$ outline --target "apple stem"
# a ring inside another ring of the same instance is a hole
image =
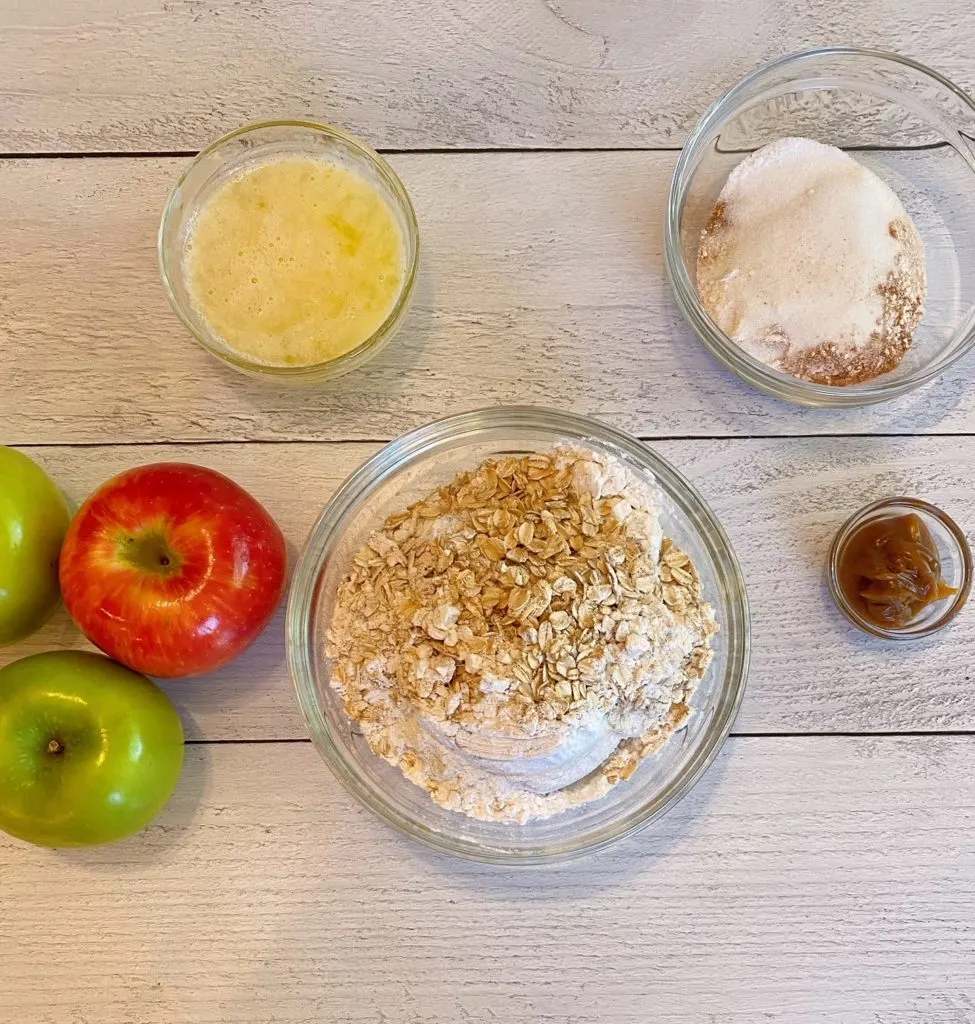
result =
[[[48,752],[52,754],[60,754],[64,749],[62,743],[57,739],[51,739],[48,745]]]
[[[181,558],[171,549],[165,536],[157,530],[147,529],[135,534],[126,534],[119,537],[118,553],[121,559],[143,572],[148,572],[166,578],[174,577],[178,572],[181,564]]]

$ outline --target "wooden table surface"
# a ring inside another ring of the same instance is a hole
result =
[[[896,648],[856,635],[831,606],[821,578],[827,542],[847,514],[871,498],[900,490],[939,503],[967,529],[975,528],[975,358],[925,390],[879,407],[841,412],[798,410],[754,392],[713,362],[682,320],[663,277],[664,202],[677,151],[700,112],[729,85],[766,59],[813,44],[848,43],[905,51],[975,89],[975,21],[963,0],[0,0],[0,442],[23,446],[78,500],[118,469],[163,458],[192,459],[230,474],[268,505],[296,551],[338,482],[385,440],[443,413],[499,402],[532,402],[595,415],[646,438],[700,487],[726,527],[742,561],[754,613],[754,665],[734,735],[695,792],[646,832],[566,867],[510,871],[457,862],[410,843],[376,821],[343,791],[305,739],[284,662],[282,619],[237,663],[207,679],[167,684],[190,738],[184,777],[167,811],[139,836],[113,847],[47,852],[0,836],[0,1023],[32,1024],[972,1024],[975,1011],[975,603],[940,637]],[[168,307],[156,274],[155,233],[165,194],[189,155],[218,134],[249,120],[306,114],[347,126],[392,156],[417,205],[426,249],[414,308],[399,339],[369,368],[316,390],[280,390],[242,378],[197,349]],[[85,646],[63,612],[33,638],[0,653],[0,665],[34,650]]]

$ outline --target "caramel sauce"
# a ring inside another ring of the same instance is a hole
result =
[[[898,628],[907,625],[926,607],[957,592],[942,577],[937,545],[926,525],[917,514],[912,513],[869,522],[854,532],[843,550],[838,567],[838,580],[847,601],[867,620],[883,628]]]

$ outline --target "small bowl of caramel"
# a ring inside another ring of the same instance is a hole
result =
[[[927,502],[907,497],[891,497],[869,504],[854,514],[838,531],[830,548],[828,564],[829,589],[837,605],[850,621],[866,632],[880,638],[902,640],[928,636],[951,622],[963,607],[970,593],[973,564],[970,547],[963,532],[945,512]]]

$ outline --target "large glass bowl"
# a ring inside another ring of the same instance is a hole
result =
[[[600,848],[646,825],[681,797],[712,761],[731,726],[743,693],[749,657],[749,616],[741,571],[724,531],[693,487],[652,449],[624,433],[588,418],[532,408],[498,408],[454,416],[415,430],[390,443],[353,474],[333,497],[313,530],[295,572],[287,614],[288,657],[300,705],[316,747],[344,786],[387,824],[435,848],[472,859],[491,862],[536,863]],[[720,626],[713,664],[692,699],[694,711],[686,728],[672,736],[659,753],[648,758],[629,781],[616,785],[604,799],[552,818],[518,825],[478,821],[434,804],[427,793],[374,753],[346,715],[330,683],[324,641],[337,590],[353,555],[388,516],[491,456],[549,449],[563,441],[616,455],[657,490],[665,534],[689,552],[700,573],[706,599],[714,606]]]
[[[403,184],[391,166],[364,142],[333,126],[309,120],[279,120],[246,125],[215,141],[192,160],[175,184],[167,200],[161,220],[157,242],[159,264],[163,285],[171,306],[199,344],[218,359],[251,376],[280,383],[308,383],[336,377],[358,368],[379,353],[396,335],[409,308],[419,262],[419,233],[415,212]],[[309,156],[343,166],[370,184],[387,203],[400,229],[404,245],[404,271],[399,293],[386,319],[368,338],[346,353],[323,362],[297,366],[268,365],[232,348],[211,328],[191,298],[184,256],[187,240],[198,215],[216,189],[245,170],[280,156]]]
[[[891,54],[844,47],[807,51],[776,60],[746,77],[708,110],[688,140],[677,163],[669,199],[665,243],[667,270],[676,298],[693,329],[716,359],[749,383],[780,398],[810,406],[860,406],[899,396],[937,377],[975,345],[975,103],[959,88],[922,64]],[[914,333],[914,344],[897,369],[870,382],[844,387],[810,383],[770,368],[745,352],[720,329],[701,305],[696,288],[696,261],[701,234],[730,171],[749,153],[777,139],[800,135],[847,150],[894,189],[919,231],[926,250],[928,289],[924,319]]]

